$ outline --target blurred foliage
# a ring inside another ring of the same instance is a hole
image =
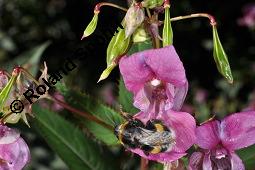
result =
[[[123,86],[122,80],[118,87],[119,74],[116,68],[106,81],[96,84],[98,78],[105,66],[105,59],[107,46],[111,39],[111,35],[106,35],[106,29],[116,31],[117,27],[116,23],[120,23],[124,15],[123,12],[107,7],[102,9],[95,34],[85,40],[79,41],[84,29],[93,16],[94,5],[100,1],[88,0],[47,0],[43,1],[29,0],[1,0],[0,5],[0,65],[10,71],[14,65],[21,64],[29,58],[33,59],[26,67],[35,71],[46,61],[51,73],[64,62],[64,58],[71,56],[79,48],[88,48],[90,52],[86,61],[81,61],[78,71],[73,72],[71,76],[63,78],[70,89],[75,90],[64,94],[73,105],[97,115],[102,108],[117,116],[118,104],[122,105],[124,111],[137,112],[131,103],[124,103],[132,97]],[[185,0],[183,1],[171,1],[171,17],[200,12],[207,12],[212,14],[216,17],[218,24],[218,32],[228,57],[233,72],[234,84],[228,84],[218,73],[212,58],[213,43],[210,25],[206,20],[198,19],[187,21],[173,22],[172,26],[175,38],[174,45],[184,64],[190,84],[188,95],[183,110],[194,114],[200,124],[215,114],[220,118],[228,114],[246,109],[255,109],[255,58],[255,32],[245,27],[237,25],[237,19],[242,16],[241,8],[252,0],[231,2],[227,1],[191,1]],[[125,153],[123,148],[114,146],[107,150],[103,143],[108,134],[112,139],[110,144],[114,144],[113,135],[108,131],[101,131],[99,126],[92,129],[86,128],[86,120],[82,121],[73,116],[66,109],[60,112],[64,119],[57,115],[51,120],[47,117],[48,111],[37,109],[39,117],[33,121],[38,122],[38,128],[43,129],[42,122],[46,122],[48,127],[54,127],[55,119],[65,123],[70,129],[63,127],[71,140],[73,131],[69,132],[73,127],[67,120],[76,122],[81,128],[74,132],[86,134],[83,140],[92,139],[92,143],[99,147],[98,155],[102,150],[114,156],[122,169],[138,169],[139,159],[136,155],[131,157],[129,153]],[[44,140],[36,132],[21,125],[22,132],[31,150],[32,157],[31,164],[25,169],[32,170],[63,170],[68,169],[64,162],[51,150]],[[116,101],[110,106],[106,106],[97,101],[85,105],[88,96],[75,92],[80,88],[85,94],[89,94],[93,98],[106,99],[110,96],[100,96],[108,82],[114,82],[113,89],[106,92]],[[255,166],[255,147],[251,146],[238,152],[250,170]],[[150,47],[151,44],[144,45],[134,44],[128,54]],[[108,0],[119,5],[126,6],[126,0]],[[78,99],[76,104],[67,93],[74,93]],[[42,134],[54,143],[54,134]],[[152,169],[161,169],[160,165],[152,163]],[[102,35],[104,41],[99,44],[97,35]],[[99,137],[98,132],[106,132],[104,139]],[[111,124],[111,117],[101,117]],[[96,110],[91,110],[91,105],[97,105]],[[51,45],[47,43],[50,39]],[[52,120],[52,124],[47,123]],[[62,128],[57,128],[60,132]],[[49,145],[58,145],[59,143]]]

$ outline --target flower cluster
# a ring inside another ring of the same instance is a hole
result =
[[[210,121],[201,125],[196,128],[195,120],[190,113],[180,112],[180,111],[188,90],[188,82],[185,75],[185,70],[174,47],[171,45],[163,48],[146,50],[141,52],[135,53],[130,56],[125,56],[120,60],[119,65],[120,71],[123,77],[126,88],[134,94],[134,100],[133,105],[142,111],[133,116],[140,120],[145,124],[150,120],[157,119],[162,120],[167,127],[173,132],[175,143],[171,150],[162,153],[145,155],[142,150],[138,148],[129,150],[149,160],[155,160],[161,162],[172,162],[186,155],[186,151],[195,143],[201,148],[201,151],[193,153],[190,159],[189,169],[193,170],[206,169],[234,169],[243,170],[244,166],[241,160],[234,152],[235,150],[255,144],[255,111],[237,113],[227,117],[223,121],[216,120]]]
[[[8,169],[9,170],[21,170],[30,160],[30,154],[29,149],[27,145],[24,140],[20,137],[20,133],[15,130],[10,128],[5,125],[6,123],[10,123],[14,124],[19,122],[20,118],[29,126],[27,119],[27,114],[32,115],[32,105],[24,99],[23,93],[29,88],[34,89],[35,84],[39,84],[39,82],[33,78],[33,76],[29,73],[22,67],[15,67],[11,75],[6,71],[0,69],[0,114],[1,112],[0,121],[0,170]],[[22,101],[23,107],[19,113],[13,112],[12,108],[11,108],[14,100]],[[45,64],[45,68],[43,72],[41,77],[45,77],[47,74],[47,67]],[[47,97],[46,95],[43,97]]]
[[[234,152],[235,150],[255,144],[254,134],[255,130],[254,125],[255,111],[237,113],[225,118],[222,121],[213,119],[197,127],[195,119],[191,113],[181,111],[185,99],[188,91],[188,83],[184,67],[173,45],[173,31],[171,26],[171,22],[196,17],[205,17],[209,19],[212,27],[213,37],[213,55],[218,71],[227,79],[229,83],[233,83],[233,78],[228,59],[222,45],[216,28],[217,24],[215,19],[212,15],[204,13],[200,13],[170,18],[170,7],[171,5],[169,0],[133,0],[129,1],[129,8],[127,9],[111,3],[101,3],[97,4],[94,10],[94,16],[90,23],[84,31],[83,37],[92,34],[96,29],[100,7],[105,6],[112,6],[126,12],[126,14],[122,21],[123,29],[119,30],[112,38],[108,46],[106,59],[107,67],[101,75],[99,81],[108,77],[113,68],[119,64],[119,68],[124,81],[125,86],[133,95],[133,105],[140,110],[140,111],[133,116],[130,121],[120,125],[115,128],[115,133],[122,132],[124,137],[117,135],[121,143],[131,151],[147,159],[165,163],[170,163],[179,159],[187,154],[187,150],[193,145],[196,144],[202,149],[197,152],[193,153],[190,159],[189,169],[198,170],[222,169],[243,170],[244,168],[242,161]],[[129,49],[134,44],[146,41],[151,41],[153,45],[154,49],[149,49],[128,55]],[[241,23],[252,26],[254,18],[254,11],[252,7],[246,10],[247,14]],[[161,133],[165,132],[164,138],[154,143],[151,147],[150,142],[140,138],[146,136],[155,142],[155,137],[150,137]],[[205,92],[201,92],[196,99],[198,103],[202,103],[206,98]],[[158,124],[159,130],[154,123],[155,134],[151,135],[154,131],[150,128],[151,122],[156,120],[164,124]],[[160,21],[158,16],[164,11],[164,21]],[[161,36],[159,26],[163,26]],[[126,143],[121,140],[127,136]],[[126,127],[128,133],[123,133]],[[241,142],[246,138],[246,142]],[[163,140],[167,137],[168,140]]]

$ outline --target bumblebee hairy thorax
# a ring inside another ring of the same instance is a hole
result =
[[[145,126],[140,120],[136,119],[132,119],[128,121],[127,121],[115,127],[115,134],[121,143],[123,145],[128,148],[132,148],[133,149],[138,148],[144,151],[146,155],[150,154],[148,153],[155,154],[168,151],[172,149],[172,148],[175,143],[174,136],[173,132],[168,129],[160,120],[156,120],[156,119],[148,121]]]

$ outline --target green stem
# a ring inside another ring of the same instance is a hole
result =
[[[151,18],[152,17],[149,9],[147,8],[146,7],[146,11],[147,13],[149,18]]]

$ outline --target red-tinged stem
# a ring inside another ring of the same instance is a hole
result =
[[[140,169],[141,170],[148,170],[148,160],[142,157],[141,156]]]
[[[214,17],[212,15],[205,13],[196,13],[198,14],[193,14],[184,16],[180,16],[176,17],[170,19],[171,23],[173,21],[183,20],[184,19],[194,18],[201,17],[205,17],[209,19],[210,20],[210,24],[213,26],[215,26],[217,24]]]
[[[66,109],[78,115],[87,119],[95,122],[99,124],[112,131],[113,129],[114,128],[110,125],[106,123],[94,116],[85,112],[79,110],[75,108],[74,108],[66,103],[60,100],[55,97],[52,96],[52,99],[60,105]]]
[[[170,1],[168,0],[164,0],[164,8],[169,7],[170,7]]]
[[[126,12],[128,9],[125,8],[115,4],[106,2],[103,2],[99,3],[95,6],[94,11],[94,13],[99,13],[100,12],[100,8],[103,6],[110,6],[121,10]]]

